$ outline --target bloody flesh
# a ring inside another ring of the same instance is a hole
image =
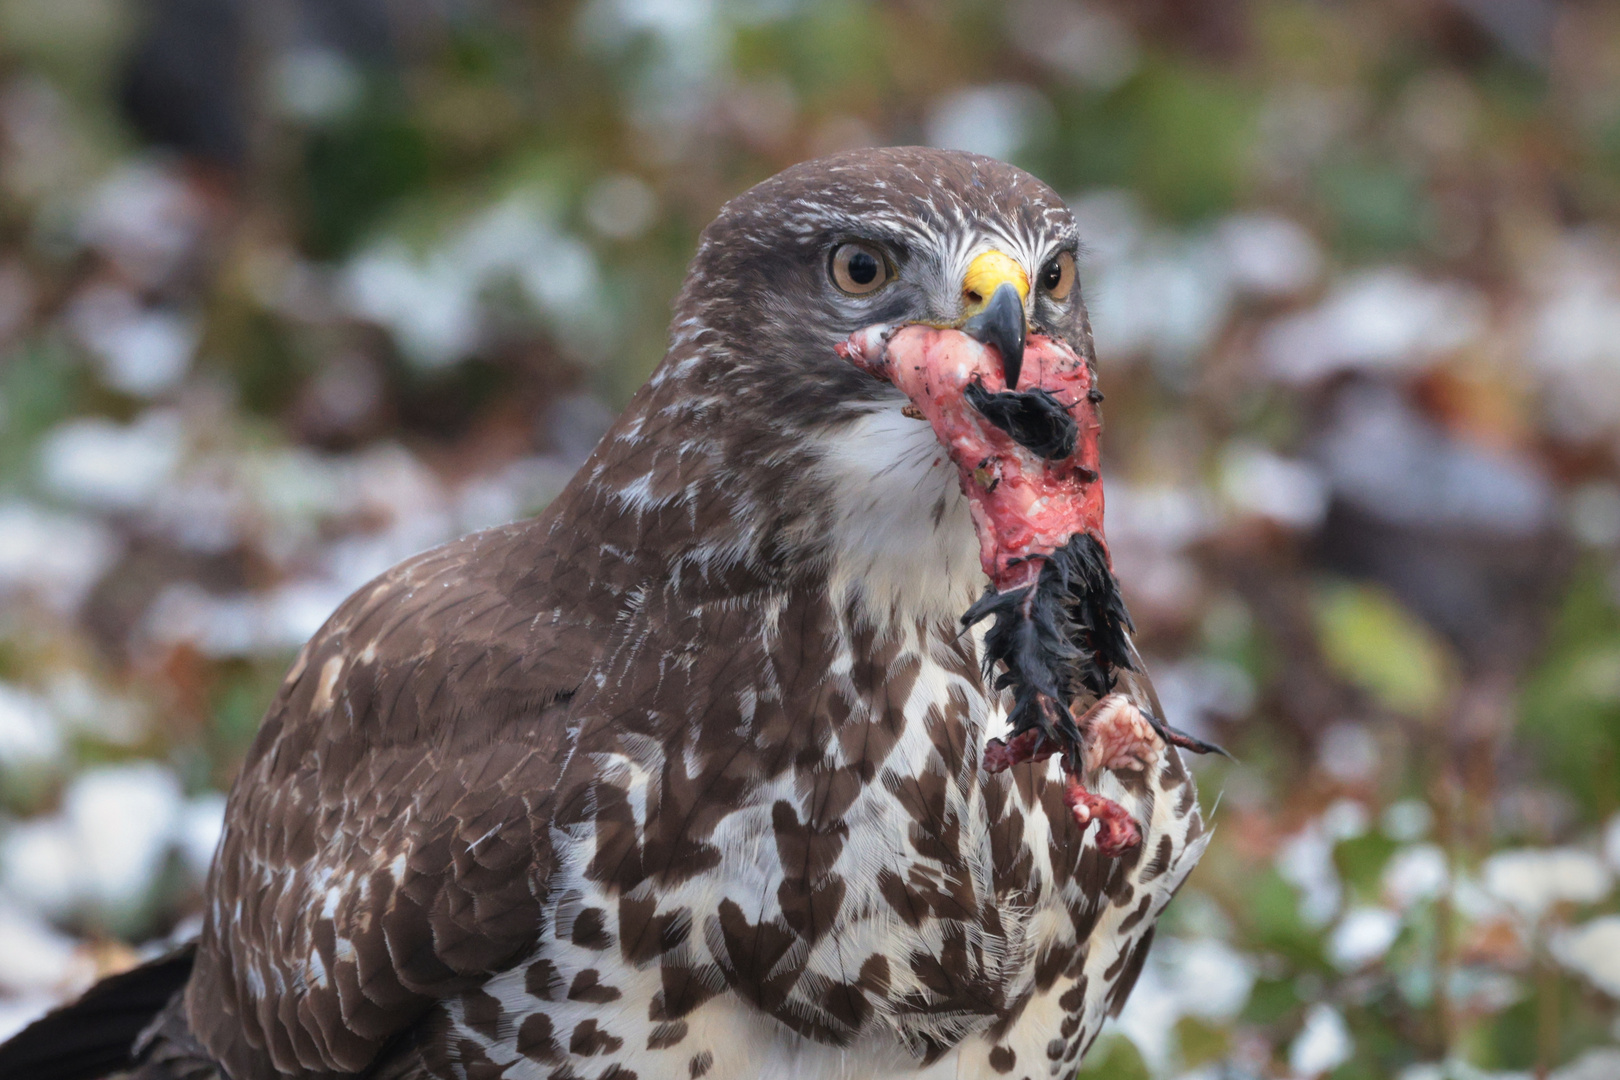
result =
[[[1154,730],[1120,694],[1109,695],[1129,622],[1118,599],[1103,537],[1104,499],[1099,474],[1099,400],[1090,368],[1068,345],[1041,334],[1027,338],[1018,394],[1008,392],[998,351],[957,330],[911,325],[870,327],[853,335],[838,351],[858,367],[902,390],[948,451],[969,504],[991,590],[964,618],[972,623],[994,611],[998,621],[986,639],[988,655],[1006,667],[996,686],[1015,690],[1010,741],[990,740],[982,762],[990,773],[1059,754],[1064,774],[1064,802],[1082,830],[1096,822],[1098,850],[1113,857],[1139,844],[1141,833],[1124,808],[1084,787],[1088,740],[1110,766],[1149,761],[1159,743]],[[1094,706],[1078,725],[1068,706],[1082,686],[1111,705],[1101,712]],[[1075,569],[1087,559],[1104,586],[1087,599],[1073,595],[1072,586],[1084,576]],[[1098,610],[1101,616],[1116,644],[1100,642]],[[1061,429],[1038,430],[1055,416]]]
[[[932,426],[958,468],[980,542],[981,563],[994,588],[1002,592],[1034,583],[1042,560],[1081,532],[1103,541],[1104,490],[1098,477],[1100,424],[1091,369],[1066,344],[1040,334],[1027,339],[1020,381],[1022,386],[1044,389],[1066,408],[1079,428],[1073,452],[1060,460],[1043,460],[1019,445],[1010,434],[990,424],[968,398],[968,387],[976,385],[993,394],[1007,389],[997,352],[961,332],[910,324],[896,329],[880,326],[857,332],[839,349],[852,363],[902,390]]]

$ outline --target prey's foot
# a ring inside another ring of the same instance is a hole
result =
[[[1099,852],[1107,858],[1118,857],[1141,844],[1141,834],[1137,825],[1124,808],[1117,803],[1087,790],[1073,774],[1065,776],[1064,800],[1082,831],[1093,822],[1097,823],[1096,845]]]
[[[1088,771],[1103,769],[1114,771],[1146,771],[1158,762],[1163,751],[1164,743],[1149,718],[1123,695],[1115,693],[1102,698],[1076,721],[1085,738],[1084,757]]]
[[[1014,736],[1007,743],[999,739],[990,739],[986,744],[982,761],[983,769],[989,773],[999,773],[1014,765],[1044,760],[1060,752],[1060,746],[1047,739],[1039,729],[1032,729]]]

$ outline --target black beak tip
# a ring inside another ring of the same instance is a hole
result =
[[[1022,298],[1013,283],[1000,284],[985,308],[963,325],[963,330],[980,342],[996,347],[1002,358],[1006,386],[1010,390],[1016,390],[1021,370],[1025,341],[1025,322]]]

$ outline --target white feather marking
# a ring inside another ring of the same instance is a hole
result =
[[[966,498],[960,493],[955,467],[927,423],[902,415],[902,399],[868,409],[822,438],[820,469],[835,499],[830,537],[829,591],[836,600],[857,595],[872,624],[953,622],[986,586]]]

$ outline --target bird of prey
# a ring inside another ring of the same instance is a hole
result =
[[[295,660],[232,790],[195,943],[107,982],[0,1047],[0,1072],[14,1080],[79,1080],[123,1069],[144,1080],[700,1080],[940,1077],[1033,1080],[1069,1074],[1136,980],[1160,914],[1209,841],[1178,747],[1208,749],[1166,725],[1134,647],[1103,535],[1095,359],[1075,270],[1076,222],[1051,188],[1012,166],[968,153],[888,147],[800,163],[733,199],[705,231],[676,305],[668,353],[560,497],[538,518],[476,534],[411,558],[351,596]]]

